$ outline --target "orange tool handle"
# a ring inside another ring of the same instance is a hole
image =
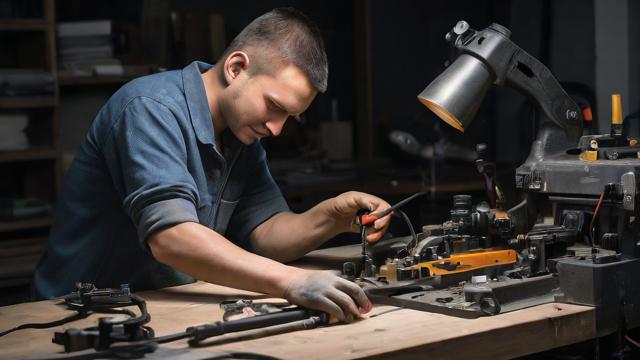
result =
[[[359,217],[360,221],[360,225],[368,225],[374,222],[380,218],[378,215],[374,214],[364,214]]]

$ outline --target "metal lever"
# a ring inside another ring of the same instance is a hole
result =
[[[478,155],[478,159],[476,161],[476,166],[479,173],[483,176],[485,187],[486,192],[492,209],[497,207],[498,194],[496,190],[495,181],[495,163],[491,162],[487,162],[485,159],[487,155],[487,145],[483,143],[476,145],[476,151]]]

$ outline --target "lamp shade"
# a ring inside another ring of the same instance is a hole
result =
[[[453,127],[462,132],[470,125],[487,91],[494,81],[494,77],[485,64],[473,56],[463,53],[418,95],[419,100],[439,117]]]

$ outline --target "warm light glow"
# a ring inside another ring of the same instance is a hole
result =
[[[432,111],[439,117],[448,124],[461,132],[464,132],[464,129],[460,121],[448,111],[444,108],[433,102],[429,100],[424,98],[418,97],[419,101],[426,106]]]

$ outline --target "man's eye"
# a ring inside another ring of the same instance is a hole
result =
[[[282,108],[271,102],[269,102],[268,106],[271,111],[278,112],[284,112],[284,110]]]

